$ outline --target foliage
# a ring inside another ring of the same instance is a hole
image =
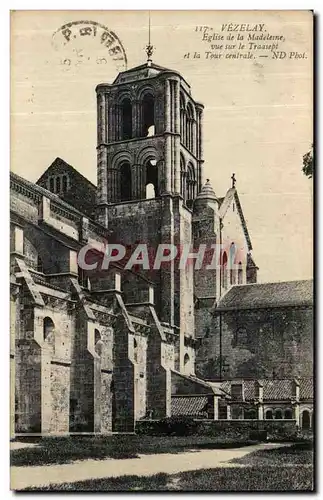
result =
[[[314,163],[313,144],[312,147],[310,151],[303,155],[303,166],[302,170],[305,175],[309,178],[312,178],[314,171]]]
[[[164,433],[168,435],[179,436],[186,436],[191,435],[195,433],[197,428],[197,422],[193,418],[185,416],[173,416],[160,420],[158,423],[159,428],[161,433]]]

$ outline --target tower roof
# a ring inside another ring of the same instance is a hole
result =
[[[139,80],[154,77],[163,72],[170,72],[175,73],[179,75],[178,72],[171,69],[160,66],[152,62],[147,62],[143,64],[129,69],[124,71],[120,72],[114,81],[113,84],[123,83],[128,81],[135,80]]]
[[[213,200],[217,201],[217,197],[216,196],[213,188],[211,184],[209,179],[208,178],[205,184],[202,188],[196,199],[200,200],[203,199]]]

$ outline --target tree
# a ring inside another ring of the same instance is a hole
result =
[[[312,178],[314,170],[314,164],[313,147],[313,143],[311,149],[311,150],[303,156],[303,166],[302,170],[305,175],[309,178]]]

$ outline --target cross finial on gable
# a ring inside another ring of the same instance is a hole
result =
[[[234,188],[236,183],[235,173],[233,173],[231,177],[232,183],[232,188]]]

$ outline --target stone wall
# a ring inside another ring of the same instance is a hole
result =
[[[313,312],[311,308],[303,308],[291,307],[263,310],[236,311],[231,313],[222,313],[222,327],[221,329],[219,316],[213,318],[212,326],[207,326],[207,334],[203,339],[199,349],[197,371],[203,376],[210,378],[218,378],[220,366],[220,337],[222,333],[222,377],[261,378],[290,378],[298,376],[309,377],[313,376]],[[209,353],[208,358],[203,356]]]

